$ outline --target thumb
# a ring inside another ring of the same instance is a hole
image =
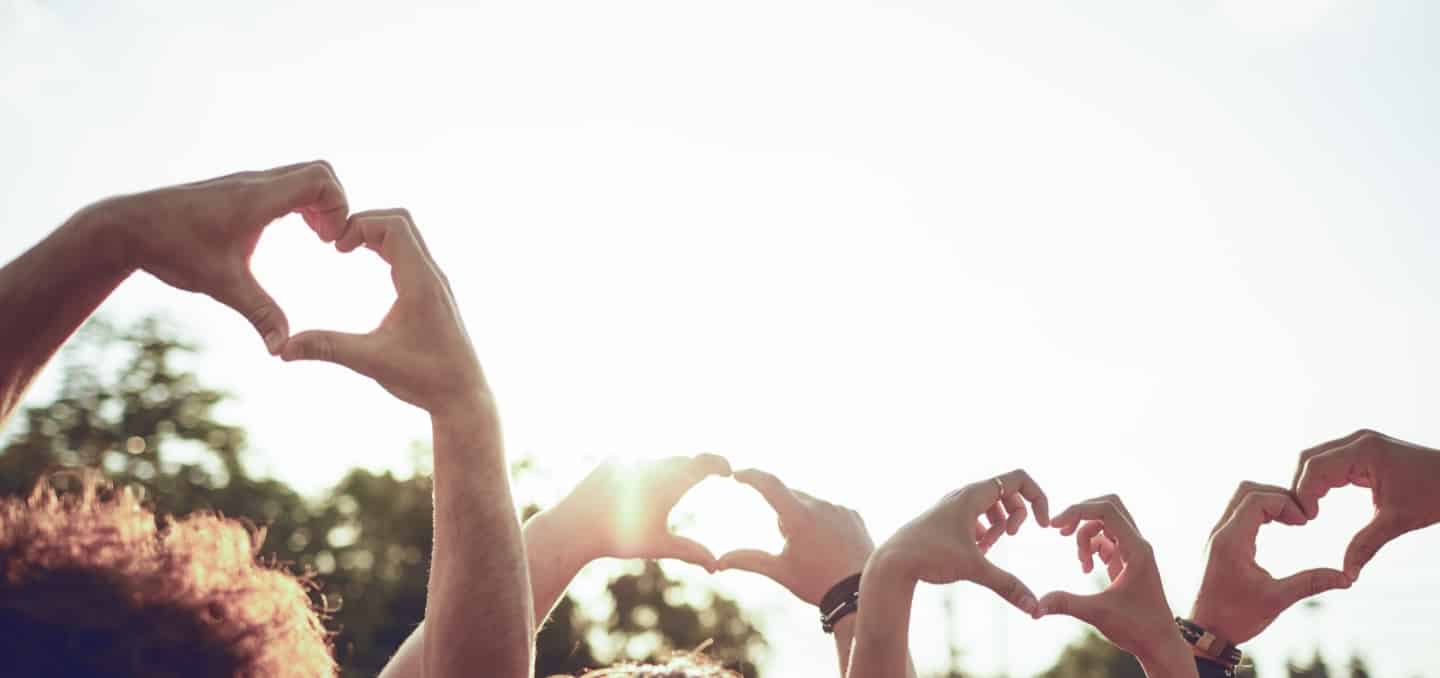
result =
[[[1344,572],[1352,580],[1358,579],[1359,572],[1376,554],[1382,546],[1398,534],[1383,514],[1377,512],[1370,522],[1359,530],[1352,539],[1347,548],[1344,559]]]
[[[236,282],[220,293],[212,295],[215,299],[237,311],[248,320],[261,336],[269,352],[274,355],[279,353],[289,334],[288,321],[283,311],[272,297],[263,289],[250,271],[245,270]]]
[[[314,360],[330,362],[342,365],[367,376],[372,376],[368,368],[366,335],[319,330],[309,330],[297,334],[284,343],[281,352],[282,359],[288,362],[298,360]]]
[[[1098,623],[1103,615],[1104,602],[1101,598],[1102,594],[1080,595],[1062,591],[1056,591],[1045,594],[1039,601],[1039,616],[1055,614],[1069,616],[1079,619],[1099,628]]]
[[[1328,568],[1317,568],[1304,571],[1281,579],[1277,582],[1280,598],[1284,605],[1282,609],[1287,608],[1304,599],[1330,590],[1350,588],[1352,581],[1344,572]]]
[[[753,549],[742,549],[729,552],[721,556],[718,562],[719,569],[724,570],[734,569],[760,574],[778,582],[782,581],[783,563],[777,556],[764,551]]]
[[[1034,595],[1027,586],[1011,573],[982,558],[978,575],[973,578],[974,582],[990,589],[995,593],[1028,615],[1035,617],[1039,615],[1037,602]]]
[[[717,560],[708,548],[689,538],[672,535],[655,549],[654,557],[675,559],[690,563],[704,568],[708,571],[713,572],[717,569]]]

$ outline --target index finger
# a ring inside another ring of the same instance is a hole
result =
[[[352,235],[358,232],[360,241],[368,248],[375,252],[392,267],[393,277],[398,291],[402,289],[432,281],[438,280],[438,272],[434,270],[419,242],[417,230],[404,210],[374,210],[357,213],[351,216],[346,227]]]
[[[783,522],[788,518],[793,519],[803,515],[805,510],[798,497],[777,477],[767,472],[752,468],[734,472],[733,479],[756,489],[776,513],[778,518]]]
[[[1297,481],[1294,495],[1308,518],[1314,518],[1318,513],[1318,500],[1327,494],[1330,489],[1343,487],[1352,483],[1356,477],[1363,476],[1366,472],[1362,465],[1364,460],[1362,446],[1366,445],[1366,439],[1361,437],[1346,445],[1335,448],[1310,457],[1304,464]]]
[[[1214,539],[1237,539],[1253,545],[1261,525],[1277,520],[1291,524],[1304,521],[1300,507],[1289,493],[1282,490],[1278,492],[1272,491],[1254,491],[1246,494],[1238,504],[1229,521],[1216,532]]]
[[[348,201],[342,186],[329,164],[323,160],[270,170],[268,180],[262,193],[265,209],[270,218],[274,219],[292,212],[299,213],[322,240],[329,243],[340,237],[347,225]]]
[[[1037,523],[1043,527],[1050,524],[1048,499],[1043,491],[1024,470],[1018,469],[976,484],[977,513],[996,502],[1008,497],[1012,498],[1017,495],[1025,498],[1033,507]]]
[[[1085,520],[1099,521],[1103,526],[1103,531],[1116,542],[1122,556],[1127,562],[1132,559],[1137,546],[1145,542],[1143,537],[1117,502],[1107,501],[1083,502],[1072,506],[1056,516],[1055,525],[1076,525]]]

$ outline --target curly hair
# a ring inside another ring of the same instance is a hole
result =
[[[73,484],[59,474],[42,479],[28,498],[0,498],[0,656],[11,675],[94,676],[110,678],[192,676],[334,676],[336,671],[328,636],[307,592],[307,581],[256,559],[261,534],[241,522],[202,512],[181,519],[157,518],[130,489],[116,489],[96,473],[82,473]],[[56,485],[75,485],[74,491],[57,491]]]

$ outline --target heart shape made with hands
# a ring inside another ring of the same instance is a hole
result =
[[[310,329],[327,329],[351,332],[365,332],[373,329],[395,300],[396,294],[389,276],[389,266],[372,252],[359,250],[348,253],[337,253],[332,243],[322,242],[297,216],[291,215],[272,223],[263,233],[250,262],[252,273],[283,310],[289,321],[291,335]]]

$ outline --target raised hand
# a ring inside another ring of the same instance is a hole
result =
[[[906,580],[942,584],[966,580],[985,586],[1025,613],[1034,616],[1039,613],[1035,595],[1016,576],[986,560],[985,553],[1003,532],[1016,533],[1026,514],[1024,499],[1033,507],[1037,524],[1049,525],[1048,501],[1044,493],[1024,471],[1016,470],[998,477],[970,484],[945,496],[934,506],[902,527],[877,550],[865,572],[877,568]],[[978,518],[986,515],[990,526],[982,525]]]
[[[438,416],[466,416],[490,411],[488,390],[446,276],[438,268],[407,211],[400,209],[361,212],[350,216],[335,247],[346,253],[362,245],[374,251],[389,264],[397,298],[376,329],[365,335],[319,330],[301,332],[288,340],[281,353],[284,360],[321,360],[340,364],[375,380],[395,396]]]
[[[248,265],[264,227],[289,213],[300,213],[312,229],[327,243],[343,236],[349,207],[343,190],[328,163],[317,161],[256,172],[248,172],[106,200],[91,208],[111,211],[111,219],[122,225],[125,257],[131,266],[144,270],[171,286],[205,294],[238,311],[257,329],[271,353],[278,353],[289,335],[288,319],[275,301],[258,283]]]
[[[1141,535],[1130,514],[1118,497],[1107,495],[1074,505],[1057,515],[1051,523],[1065,536],[1075,535],[1082,569],[1087,572],[1092,571],[1094,555],[1099,555],[1112,582],[1102,593],[1087,595],[1078,595],[1066,592],[1050,592],[1040,600],[1040,615],[1060,614],[1075,617],[1090,624],[1114,644],[1138,658],[1148,675],[1194,675],[1195,670],[1188,647],[1176,631],[1151,546]]]
[[[776,513],[780,531],[786,542],[779,555],[752,549],[741,549],[724,554],[719,561],[720,568],[749,571],[766,576],[783,586],[804,602],[817,606],[828,590],[842,580],[861,571],[875,548],[861,516],[852,510],[789,488],[774,475],[754,468],[734,473],[736,480],[757,490]]]
[[[1362,569],[1386,543],[1408,532],[1430,526],[1440,521],[1440,451],[1419,446],[1368,430],[1363,430],[1302,452],[1292,485],[1298,503],[1306,516],[1312,519],[1318,515],[1320,498],[1333,488],[1354,485],[1371,489],[1375,511],[1371,521],[1352,538],[1344,557],[1344,572],[1352,580],[1357,579]]]
[[[1316,568],[1277,580],[1255,562],[1256,538],[1261,525],[1274,521],[1293,526],[1304,525],[1307,519],[1300,506],[1285,488],[1242,481],[1210,536],[1208,559],[1204,577],[1190,619],[1219,637],[1238,645],[1258,635],[1286,609],[1303,599],[1328,590],[1350,587],[1351,581],[1343,572],[1326,568]]]
[[[668,527],[669,514],[683,496],[708,476],[726,476],[731,473],[727,459],[714,454],[701,454],[693,457],[676,456],[656,461],[627,465],[605,463],[596,468],[563,500],[545,512],[548,519],[557,523],[557,532],[564,532],[568,548],[578,552],[585,561],[603,557],[659,559],[674,558],[715,571],[717,560],[706,547],[690,539],[673,534]]]

